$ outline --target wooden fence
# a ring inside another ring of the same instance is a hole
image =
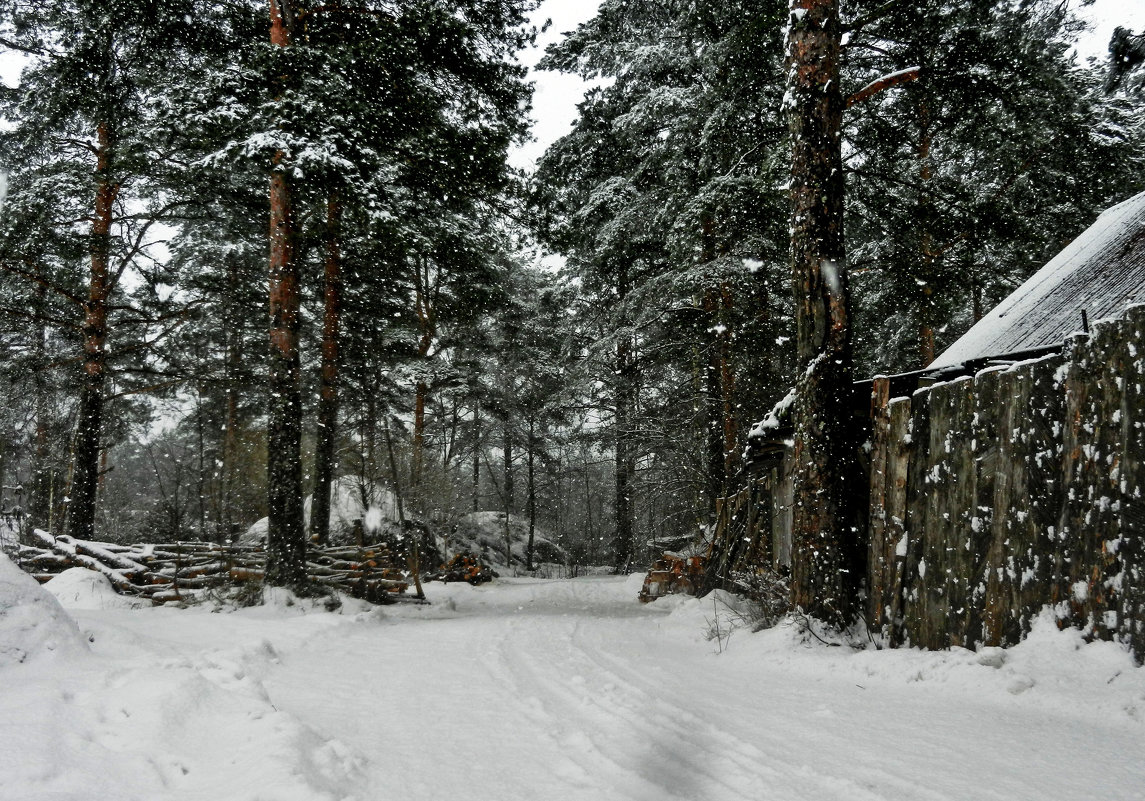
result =
[[[876,379],[873,394],[873,425],[866,616],[869,624],[900,640],[929,648],[1017,643],[1041,609],[1050,605],[1062,623],[1091,628],[1095,636],[1129,642],[1140,660],[1145,654],[1145,500],[1141,499],[1145,447],[1145,307],[1137,307],[1120,320],[1101,323],[1090,336],[1076,335],[1062,354],[1012,366],[987,369],[973,376],[921,389],[910,398],[888,398],[888,380]]]
[[[1097,637],[1129,643],[1139,661],[1145,659],[1145,377],[1145,306],[1129,309],[1123,319],[1098,323],[1091,335],[1074,335],[1060,354],[1014,365],[988,368],[974,375],[920,389],[910,397],[890,397],[890,379],[874,380],[869,451],[869,514],[859,553],[865,553],[864,612],[868,625],[894,644],[907,643],[933,649],[955,646],[1008,645],[1018,642],[1043,608],[1050,607],[1061,624],[1087,628]],[[739,569],[780,569],[790,561],[790,456],[720,504],[710,570],[725,581]]]

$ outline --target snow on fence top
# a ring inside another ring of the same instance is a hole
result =
[[[1093,320],[1119,315],[1127,304],[1145,302],[1145,193],[1141,193],[1107,210],[1085,231],[953,344],[932,363],[931,368],[952,367],[973,359],[997,356],[1059,343],[1071,333],[1082,329],[1082,310]]]

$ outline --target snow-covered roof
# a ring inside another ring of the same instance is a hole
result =
[[[952,367],[974,359],[1010,354],[1020,351],[1061,344],[1069,334],[1082,329],[1082,310],[1092,320],[1119,315],[1127,304],[1145,301],[1145,196],[1145,191],[1105,211],[1097,221],[940,355],[932,364],[932,368]]]

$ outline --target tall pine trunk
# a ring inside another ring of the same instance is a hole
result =
[[[312,541],[322,545],[329,540],[330,492],[334,474],[339,406],[340,323],[342,290],[341,255],[341,204],[336,194],[330,194],[327,205],[327,234],[324,285],[324,323],[322,349],[321,381],[316,438],[315,479],[310,521],[310,536]]]
[[[920,289],[919,328],[918,343],[920,368],[926,368],[935,359],[935,330],[937,322],[937,311],[934,290],[936,258],[931,227],[933,220],[933,205],[931,197],[933,175],[931,153],[932,137],[930,119],[930,105],[926,97],[922,97],[918,104],[919,141],[918,152],[919,191],[916,216],[920,226],[918,252],[919,273],[916,277]]]
[[[715,278],[709,274],[706,280],[712,283],[704,290],[703,308],[710,340],[706,343],[707,362],[704,368],[703,393],[705,414],[704,418],[707,455],[707,492],[708,524],[714,526],[718,499],[726,494],[727,484],[723,438],[722,377],[719,297],[714,285]],[[715,260],[715,224],[711,214],[706,212],[701,215],[701,262],[707,266]]]
[[[471,391],[473,398],[473,405],[472,434],[473,450],[471,470],[471,511],[475,513],[480,510],[480,469],[481,445],[481,428],[480,403],[476,390],[476,380],[474,379],[471,385]]]
[[[789,37],[789,68],[790,126],[792,137],[792,183],[791,254],[800,376],[794,412],[796,430],[792,554],[792,601],[807,613],[840,625],[850,616],[852,583],[847,549],[853,541],[852,497],[848,489],[855,462],[852,412],[853,368],[843,230],[844,179],[841,152],[841,131],[844,103],[839,82],[840,26],[838,0],[794,0]]]
[[[515,490],[514,486],[513,457],[514,440],[512,435],[510,413],[506,408],[503,431],[504,487],[503,506],[504,504],[503,531],[506,553],[506,565],[508,569],[512,569],[512,544],[510,518],[514,507],[513,505]]]
[[[225,362],[224,367],[225,402],[225,417],[222,453],[220,504],[217,516],[220,522],[219,541],[224,542],[230,538],[235,527],[234,496],[236,481],[238,450],[237,434],[238,422],[239,372],[242,363],[243,347],[243,338],[237,293],[239,285],[238,260],[232,257],[227,263],[227,295],[224,307]]]
[[[50,480],[53,467],[49,462],[48,400],[45,376],[47,364],[46,357],[46,328],[37,322],[34,332],[33,356],[35,367],[33,377],[35,427],[34,431],[33,458],[31,469],[31,494],[28,500],[29,515],[33,525],[48,529],[53,535],[52,526]],[[43,311],[45,290],[41,284],[36,291],[37,312]]]
[[[706,437],[708,456],[708,481],[707,492],[709,524],[715,525],[717,500],[729,493],[735,461],[738,430],[736,410],[734,372],[731,353],[731,331],[728,324],[733,303],[732,292],[726,280],[716,280],[715,276],[708,275],[710,284],[705,291],[703,309],[707,317],[710,340],[707,347],[708,356],[704,386],[707,430]],[[701,215],[701,259],[704,264],[711,264],[717,258],[716,223],[710,212]]]
[[[632,449],[632,435],[634,410],[633,395],[634,386],[631,342],[624,336],[617,342],[616,359],[615,428],[615,511],[614,568],[617,573],[626,573],[633,557],[634,528],[632,506],[632,482],[635,469],[635,461]]]
[[[113,136],[108,123],[98,123],[97,131],[96,197],[89,245],[90,253],[89,291],[83,326],[83,377],[80,390],[77,430],[74,443],[72,481],[67,521],[67,534],[80,539],[93,539],[99,478],[100,446],[104,400],[103,393],[106,371],[106,351],[108,300],[110,289],[110,236],[114,206],[119,188],[111,176]]]
[[[534,569],[533,560],[536,520],[535,456],[536,447],[535,434],[535,421],[530,419],[528,425],[528,440],[526,454],[527,482],[527,490],[526,505],[528,520],[528,536],[526,548],[526,570],[530,571]]]
[[[268,495],[267,583],[304,588],[306,580],[305,563],[306,544],[303,523],[300,446],[301,442],[301,407],[299,337],[299,279],[296,261],[296,226],[291,173],[284,163],[285,153],[277,152],[273,159],[270,179],[269,260],[269,414],[267,471]],[[282,48],[290,47],[294,15],[290,0],[270,0],[271,43]]]
[[[421,365],[427,364],[436,334],[436,286],[430,275],[430,259],[424,255],[419,257],[416,266],[416,311],[419,324],[418,358]],[[415,389],[415,395],[411,463],[411,490],[415,497],[419,497],[424,464],[425,432],[425,414],[429,388],[423,374],[419,374]]]

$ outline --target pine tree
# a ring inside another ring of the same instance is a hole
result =
[[[76,537],[91,538],[94,533],[103,435],[113,299],[124,273],[146,257],[150,225],[166,216],[171,206],[154,191],[164,164],[151,149],[159,83],[173,69],[190,38],[183,18],[187,10],[136,0],[94,3],[83,0],[59,0],[41,4],[10,4],[0,9],[3,46],[26,53],[30,60],[21,77],[21,85],[6,97],[4,114],[15,127],[5,135],[5,168],[12,172],[13,197],[29,198],[29,204],[7,203],[6,215],[27,218],[42,211],[19,186],[21,180],[52,176],[52,194],[79,212],[76,219],[86,223],[86,287],[66,286],[9,264],[9,272],[48,286],[82,308],[82,378],[80,382],[67,529]]]
[[[785,221],[779,186],[784,180],[779,145],[784,132],[777,112],[782,91],[781,4],[756,0],[709,8],[686,3],[603,3],[598,16],[551,50],[543,65],[616,81],[587,95],[574,131],[548,150],[537,173],[546,243],[567,255],[586,291],[602,299],[596,311],[609,310],[614,334],[606,357],[600,348],[601,376],[615,391],[609,405],[615,424],[618,544],[630,541],[633,522],[628,506],[636,485],[635,459],[651,450],[667,475],[701,476],[703,481],[671,496],[688,499],[690,514],[710,523],[739,466],[740,442],[748,422],[738,410],[762,404],[790,368],[785,343],[791,319],[781,300],[779,256]],[[705,454],[697,465],[693,441],[679,436],[680,429],[696,432]],[[656,375],[654,390],[643,377]]]
[[[1099,95],[1099,74],[1074,64],[1070,51],[1080,26],[1059,3],[929,2],[884,8],[851,31],[844,53],[844,88],[853,93],[847,115],[848,226],[863,360],[872,371],[924,367],[933,356],[1058,250],[1102,209],[1133,192],[1140,141],[1119,119],[1124,114]],[[901,80],[876,95],[871,90],[885,75]]]

